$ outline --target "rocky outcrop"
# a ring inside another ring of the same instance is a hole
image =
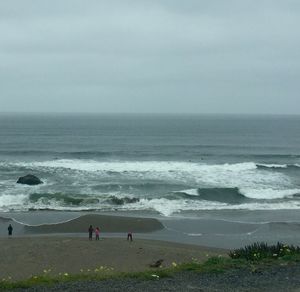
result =
[[[44,183],[37,177],[33,175],[29,174],[28,175],[21,177],[18,179],[17,183],[21,184],[32,185],[36,185]]]

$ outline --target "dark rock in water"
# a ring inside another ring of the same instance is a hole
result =
[[[32,185],[36,185],[44,183],[37,177],[33,175],[29,174],[28,175],[21,177],[18,179],[17,183],[21,184]]]

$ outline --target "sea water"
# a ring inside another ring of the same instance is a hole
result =
[[[35,210],[62,211],[126,211],[153,212],[162,216],[172,216],[203,212],[205,210],[253,210],[300,210],[300,116],[243,116],[201,115],[137,115],[25,114],[0,114],[0,212],[31,212]],[[45,183],[37,186],[29,186],[16,183],[17,179],[27,174],[35,174]]]

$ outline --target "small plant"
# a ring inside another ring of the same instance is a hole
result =
[[[242,248],[231,251],[228,255],[233,259],[244,259],[253,261],[257,261],[263,259],[276,259],[294,255],[300,255],[300,246],[286,245],[279,242],[274,245],[269,245],[266,243],[262,242],[260,243],[255,243],[246,246]]]

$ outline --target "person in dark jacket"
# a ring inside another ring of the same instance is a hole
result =
[[[9,224],[8,229],[8,235],[11,236],[12,236],[12,234],[13,228],[11,224]]]
[[[131,241],[132,242],[133,241],[132,232],[133,231],[129,231],[127,234],[127,241]]]
[[[92,240],[92,238],[94,230],[91,224],[88,230],[89,236],[89,240]]]

